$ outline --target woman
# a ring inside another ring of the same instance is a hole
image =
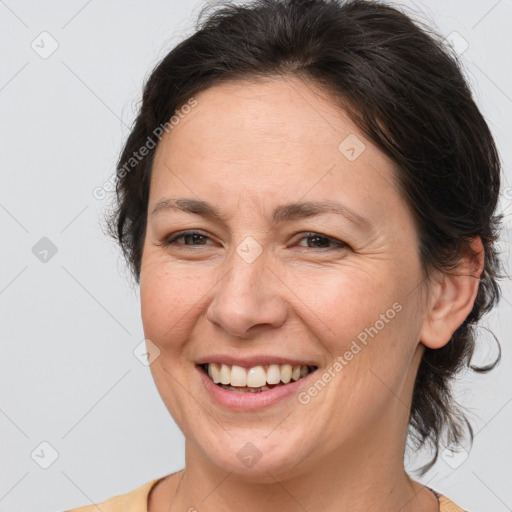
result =
[[[142,317],[151,370],[162,400],[187,439],[185,470],[146,483],[132,492],[100,503],[102,512],[117,511],[360,511],[445,512],[462,510],[442,495],[410,478],[403,466],[408,432],[418,445],[432,445],[434,463],[444,439],[455,447],[471,429],[452,399],[449,383],[455,371],[469,366],[475,342],[474,325],[497,302],[499,262],[494,245],[500,221],[496,211],[500,180],[499,158],[490,132],[453,57],[443,48],[440,40],[393,7],[369,1],[259,0],[245,7],[226,6],[209,15],[198,31],[168,54],[152,73],[145,87],[141,109],[118,163],[117,206],[110,223],[140,286]],[[83,512],[97,508],[93,505],[73,510]]]

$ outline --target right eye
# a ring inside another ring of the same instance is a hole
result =
[[[207,245],[206,243],[202,243],[200,242],[211,238],[199,231],[194,230],[190,230],[173,234],[165,240],[164,245],[182,245],[186,246],[203,245]],[[190,240],[192,242],[190,245],[185,241]],[[181,238],[185,242],[178,242]],[[194,243],[195,242],[199,242],[201,243]]]

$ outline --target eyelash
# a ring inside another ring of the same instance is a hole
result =
[[[336,247],[320,248],[316,248],[320,250],[325,250],[346,249],[350,248],[348,244],[332,237],[327,236],[320,233],[312,232],[299,233],[302,235],[299,241],[304,239],[311,238],[320,238],[334,243]],[[165,240],[164,245],[168,246],[176,244],[179,238],[191,236],[195,235],[199,235],[207,239],[211,238],[199,231],[193,230],[188,230],[190,231],[185,231],[174,234],[169,238]],[[188,247],[194,246],[194,244],[191,245],[187,244],[178,244],[180,245]],[[200,246],[206,244],[198,244]]]

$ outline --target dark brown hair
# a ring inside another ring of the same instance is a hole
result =
[[[116,186],[116,204],[108,219],[110,234],[116,238],[138,284],[146,224],[150,179],[155,148],[127,169],[126,163],[191,97],[216,84],[225,81],[295,75],[321,86],[338,100],[364,134],[396,163],[397,182],[414,215],[420,237],[419,252],[426,279],[435,268],[446,273],[453,269],[475,235],[481,236],[485,252],[485,263],[473,309],[445,347],[435,350],[426,348],[416,379],[410,415],[410,435],[417,446],[429,445],[435,450],[432,460],[420,469],[422,475],[435,463],[444,434],[448,446],[462,442],[466,431],[473,440],[473,429],[452,394],[451,383],[457,373],[466,367],[487,372],[499,362],[478,368],[470,365],[476,342],[475,328],[482,315],[497,303],[500,293],[498,282],[501,266],[495,246],[502,216],[496,214],[501,172],[499,157],[492,135],[472,96],[455,53],[446,49],[439,34],[395,8],[376,1],[350,0],[256,0],[245,5],[221,4],[203,21],[201,15],[194,34],[176,46],[157,66],[146,81],[139,113],[119,159]]]

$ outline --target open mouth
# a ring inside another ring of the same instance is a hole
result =
[[[245,392],[253,393],[266,391],[279,386],[284,386],[297,381],[305,377],[316,370],[317,366],[281,364],[277,364],[261,365],[249,368],[234,365],[214,363],[206,363],[199,365],[215,384],[227,390],[244,393]]]

